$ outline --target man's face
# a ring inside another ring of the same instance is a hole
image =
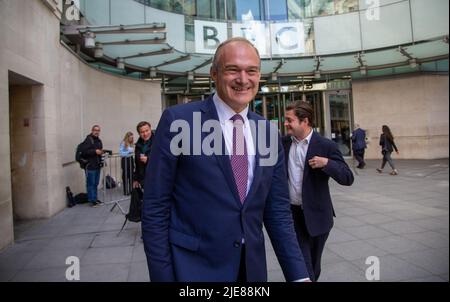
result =
[[[294,110],[289,110],[285,112],[285,121],[284,125],[286,126],[287,134],[292,135],[299,139],[301,139],[305,138],[308,133],[309,128],[308,124],[307,119],[300,120],[295,114]]]
[[[100,130],[101,132],[100,127],[94,127],[91,132],[91,135],[95,137],[99,137],[100,132]]]
[[[151,127],[147,125],[143,125],[145,126],[140,127],[139,132],[139,136],[145,141],[149,140],[152,134],[151,131]]]
[[[260,60],[254,48],[244,42],[232,42],[222,47],[218,62],[218,66],[217,70],[211,68],[211,77],[215,82],[218,95],[227,105],[237,112],[242,111],[254,97],[258,91],[260,76]]]

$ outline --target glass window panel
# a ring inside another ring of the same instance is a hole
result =
[[[365,18],[366,11],[361,11],[361,25],[363,49],[372,49],[391,46],[413,42],[412,41],[411,22],[409,6],[409,2],[401,2],[389,5],[380,8],[379,16],[380,16],[379,20]]]
[[[205,0],[197,0],[197,16],[202,18],[215,19],[219,19],[217,7],[217,1]],[[224,15],[224,10],[223,13]]]
[[[229,19],[234,20],[261,20],[261,9],[260,0],[228,0],[228,13]]]
[[[302,0],[287,0],[288,18],[290,20],[295,20],[302,19],[304,16],[304,12],[303,8],[304,6],[302,5],[304,1]]]
[[[284,0],[283,1],[277,0],[267,0],[266,5],[266,19],[269,20],[287,20],[287,12],[286,1]]]
[[[358,10],[358,0],[335,0],[334,7],[334,13],[337,14],[341,14]]]
[[[164,0],[151,0],[151,6],[162,10],[169,10],[170,6],[170,1]]]

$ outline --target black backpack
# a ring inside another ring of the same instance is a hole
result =
[[[75,194],[74,199],[76,204],[79,204],[88,203],[88,197],[87,193],[80,193],[76,195]]]
[[[114,179],[110,175],[106,175],[105,178],[106,189],[111,189],[116,187],[116,183]]]
[[[75,159],[79,164],[81,169],[85,170],[89,162],[89,160],[82,157],[82,154],[85,141],[84,141],[77,145],[75,155]],[[92,145],[93,143],[94,145],[94,140],[89,136]]]
[[[76,201],[71,190],[69,186],[67,186],[66,189],[66,196],[69,209],[70,208],[76,205]]]

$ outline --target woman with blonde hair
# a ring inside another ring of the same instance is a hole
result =
[[[133,158],[135,145],[134,144],[134,137],[132,132],[127,132],[124,137],[120,144],[119,151],[121,158],[122,177],[123,185],[124,195],[130,195],[132,188],[132,178],[134,167],[134,162]]]
[[[395,150],[398,155],[399,153],[397,146],[396,146],[394,141],[394,137],[390,129],[387,125],[383,125],[382,128],[382,134],[380,135],[380,139],[379,144],[382,148],[382,154],[383,156],[381,168],[377,168],[376,170],[380,173],[382,173],[382,171],[387,162],[388,162],[392,169],[391,173],[389,174],[393,175],[397,175],[398,173],[397,169],[395,167],[394,163],[390,154]]]

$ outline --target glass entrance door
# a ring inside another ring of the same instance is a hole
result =
[[[350,127],[351,123],[350,116],[350,98],[349,91],[335,92],[330,92],[326,93],[329,105],[330,120],[331,132],[331,139],[337,143],[340,150],[343,156],[351,156],[350,137]]]

